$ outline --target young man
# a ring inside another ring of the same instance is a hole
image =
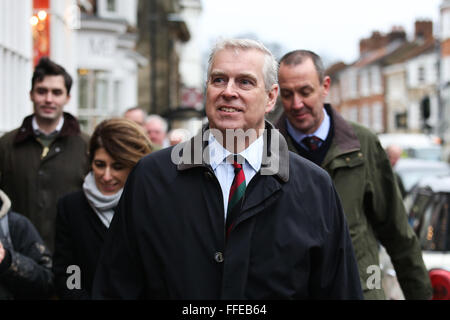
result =
[[[24,119],[21,127],[6,134],[0,138],[0,187],[11,199],[14,211],[19,212],[29,218],[36,227],[47,245],[53,251],[54,231],[54,222],[56,214],[56,205],[58,198],[66,193],[81,188],[88,166],[87,150],[88,136],[81,133],[77,120],[71,115],[63,111],[64,106],[69,102],[72,79],[65,69],[46,58],[42,58],[36,67],[33,75],[30,96],[33,106],[34,113]]]
[[[347,122],[328,104],[323,104],[330,87],[330,78],[324,74],[324,69],[320,57],[311,51],[298,50],[286,54],[280,61],[279,74],[280,94],[285,113],[278,122],[277,126],[286,139],[289,149],[323,167],[330,175],[334,182],[342,203],[349,227],[358,263],[360,277],[365,299],[384,299],[384,294],[380,281],[371,280],[379,264],[379,242],[387,249],[397,273],[398,278],[406,298],[411,299],[430,299],[432,294],[429,277],[422,258],[420,245],[413,231],[408,224],[405,209],[389,161],[376,136],[367,129],[357,124]]]
[[[263,118],[274,106],[278,95],[277,64],[272,54],[260,43],[250,40],[226,40],[217,44],[211,55],[207,81],[206,112],[209,123],[200,134],[189,141],[151,154],[140,162],[129,176],[101,256],[94,281],[94,299],[319,299],[361,299],[362,295],[357,269],[350,238],[339,200],[329,177],[322,169],[288,151],[283,137]]]

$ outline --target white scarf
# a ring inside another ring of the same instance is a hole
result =
[[[117,205],[122,194],[123,188],[120,189],[116,194],[107,196],[102,194],[99,190],[96,185],[94,176],[91,170],[85,178],[83,185],[83,190],[88,202],[92,208],[96,213],[104,225],[108,228],[114,215],[114,209]]]

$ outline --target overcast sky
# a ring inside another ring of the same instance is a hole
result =
[[[354,62],[359,56],[359,40],[370,36],[373,30],[378,30],[384,33],[389,32],[393,26],[402,26],[410,38],[414,31],[414,21],[418,19],[429,19],[433,21],[435,35],[438,30],[440,0],[308,0],[202,0],[203,10],[201,21],[202,39],[201,43],[203,50],[208,51],[212,43],[219,37],[230,37],[253,33],[264,42],[278,42],[287,51],[300,48],[312,50],[323,56],[327,62],[342,61],[349,63]]]

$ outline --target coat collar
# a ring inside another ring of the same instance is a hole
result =
[[[80,134],[80,129],[79,124],[75,117],[68,113],[64,112],[63,114],[64,118],[64,123],[62,128],[58,136],[61,137],[70,136],[74,136]],[[34,137],[34,133],[32,125],[32,121],[33,115],[29,115],[24,119],[22,124],[18,131],[17,135],[15,137],[14,142],[15,144],[23,142],[28,139]]]
[[[275,128],[270,122],[265,121],[265,129],[263,135],[264,144],[262,162],[260,171],[261,175],[275,175],[285,182],[289,181],[289,150],[285,139]],[[200,133],[195,136],[190,140],[175,146],[172,150],[172,159],[176,162],[178,170],[182,171],[191,169],[197,167],[209,167],[209,151],[206,149],[208,145],[208,132],[209,126],[205,125]]]
[[[332,144],[333,144],[337,147],[339,154],[356,151],[360,149],[360,143],[351,125],[329,104],[324,104],[325,109],[331,117],[331,121],[333,122],[334,130],[334,136]],[[287,138],[288,134],[286,127],[286,116],[284,113],[277,122],[275,127],[279,128],[281,134]]]
[[[7,195],[1,190],[0,191],[0,219],[6,215],[10,209],[11,207],[11,202]]]

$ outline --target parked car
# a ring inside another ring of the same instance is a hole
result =
[[[385,148],[393,144],[397,145],[403,149],[403,157],[408,158],[414,158],[439,161],[443,159],[443,151],[440,139],[436,136],[423,134],[403,133],[393,133],[389,134],[379,134],[378,137],[383,148]]]
[[[402,181],[404,187],[407,195],[411,191],[414,186],[424,177],[447,175],[450,175],[450,164],[442,161],[429,160],[425,160],[414,158],[400,158],[394,166],[394,170],[398,175]]]
[[[433,300],[450,300],[450,174],[445,176],[431,176],[421,179],[415,186],[405,200],[405,205],[407,210],[409,222],[417,235],[421,246],[423,259],[430,276],[431,283],[433,287]],[[380,251],[380,263],[382,274],[382,283],[387,299],[396,300],[403,300],[404,296],[397,279],[396,274],[391,261],[385,249],[381,246]]]
[[[429,273],[434,292],[433,299],[444,300],[450,300],[450,197],[450,175],[445,176],[429,177],[421,179],[408,197],[406,203],[409,221],[419,238],[423,252],[424,261]]]

